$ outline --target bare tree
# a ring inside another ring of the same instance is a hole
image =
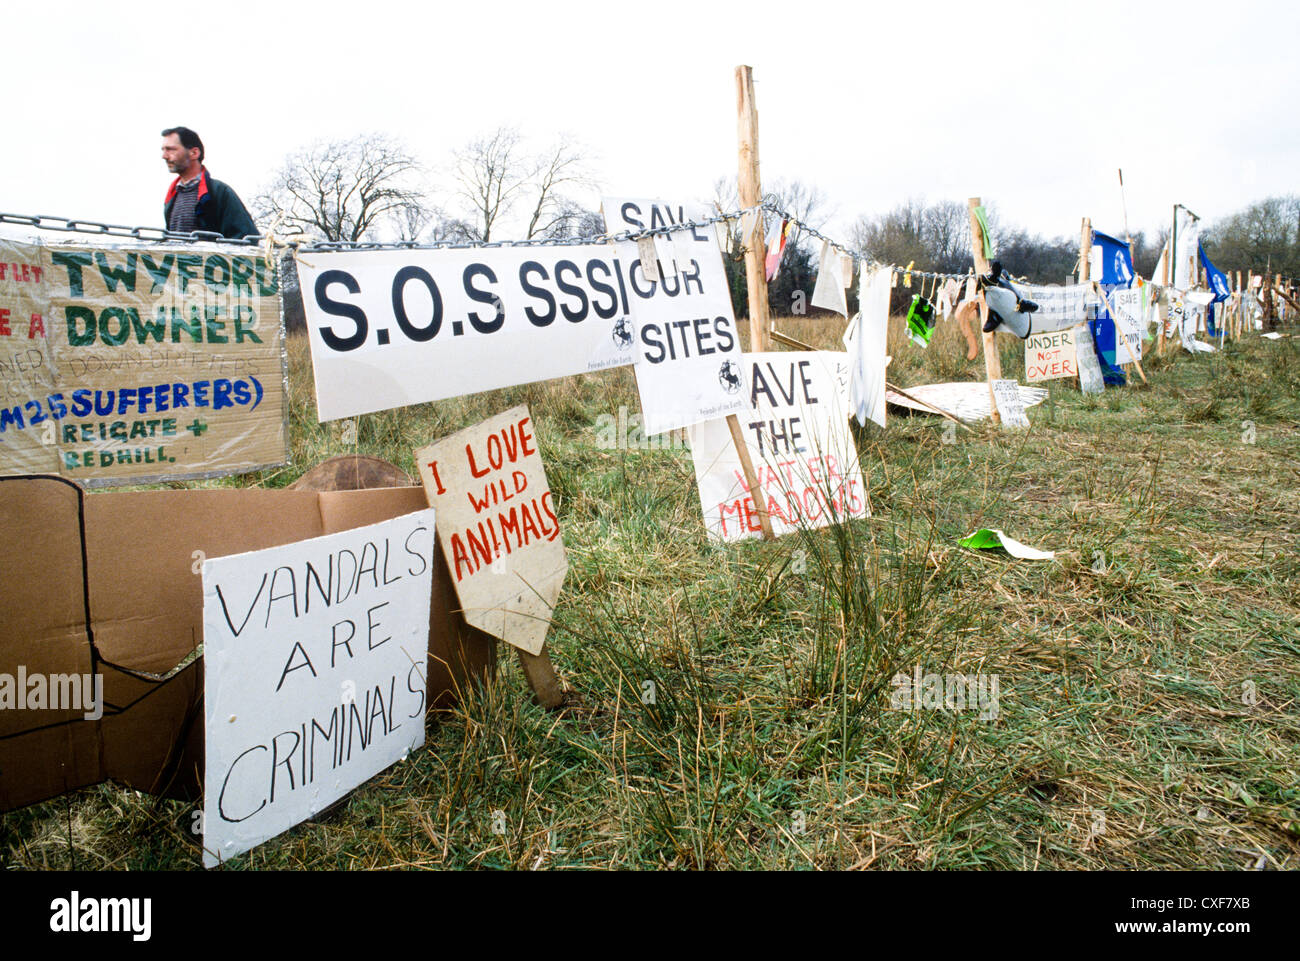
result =
[[[434,222],[435,216],[434,212],[420,205],[412,203],[400,207],[389,212],[388,218],[396,234],[398,240],[402,242],[416,243]]]
[[[540,235],[546,237],[566,234],[571,229],[572,223],[588,212],[566,195],[569,190],[575,188],[589,188],[594,186],[585,166],[582,148],[569,138],[563,138],[533,162],[534,169],[531,177],[532,209],[526,234],[528,240]]]
[[[513,209],[526,187],[532,171],[524,159],[518,131],[513,128],[501,127],[491,134],[474,140],[454,153],[454,178],[458,186],[457,196],[471,212],[477,240],[488,243],[499,220]]]
[[[797,247],[803,243],[803,224],[821,231],[830,214],[827,209],[827,200],[821,189],[798,180],[786,181],[778,179],[764,193],[764,201],[773,203],[794,217],[786,245]]]
[[[376,225],[422,204],[422,194],[412,183],[420,167],[399,141],[377,133],[346,140],[315,143],[289,156],[269,187],[254,199],[258,216],[264,223],[281,216],[287,222],[327,241],[358,241]]]
[[[594,186],[585,166],[584,149],[569,138],[564,138],[542,153],[531,153],[516,127],[500,127],[490,134],[477,138],[455,152],[452,178],[456,185],[455,199],[467,214],[463,219],[473,225],[475,239],[486,243],[509,222],[524,224],[524,234],[527,239],[568,234],[572,229],[572,222],[583,215],[584,209],[569,196],[572,190]],[[521,215],[520,221],[509,221],[517,210]]]

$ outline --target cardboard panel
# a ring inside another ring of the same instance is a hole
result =
[[[26,479],[0,478],[0,631],[0,672],[11,693],[19,686],[21,701],[26,702],[26,676],[92,675],[92,647],[85,618],[86,604],[81,534],[81,491],[71,483],[51,476]],[[30,709],[8,705],[0,713],[0,810],[20,806],[100,781],[98,741],[94,723],[81,720],[84,710]]]
[[[20,664],[32,672],[101,675],[106,706],[102,720],[84,720],[82,711],[0,711],[0,811],[16,808],[113,777],[136,789],[169,797],[198,798],[203,767],[202,659],[177,667],[194,654],[202,638],[202,589],[198,551],[209,557],[234,554],[361,526],[427,507],[422,487],[340,492],[249,490],[168,490],[85,495],[71,483],[54,477],[0,478],[0,626],[0,674],[15,675]],[[448,706],[468,675],[483,675],[495,666],[495,640],[464,623],[441,551],[437,549],[430,614],[428,694],[431,707]],[[83,497],[85,574],[83,581]]]

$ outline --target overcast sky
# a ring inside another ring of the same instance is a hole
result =
[[[715,179],[736,174],[736,64],[755,68],[763,181],[798,179],[821,188],[831,203],[830,230],[841,240],[857,215],[881,213],[907,198],[961,200],[978,194],[1007,220],[1048,235],[1077,236],[1081,215],[1112,234],[1124,232],[1117,168],[1123,167],[1131,229],[1158,229],[1178,201],[1211,221],[1259,198],[1297,190],[1300,71],[1292,48],[1300,33],[1300,8],[1290,3],[1013,3],[780,4],[679,2],[390,3],[385,0],[297,3],[262,1],[194,5],[85,2],[13,5],[4,11],[5,132],[0,153],[0,210],[159,226],[169,175],[160,157],[160,129],[183,123],[204,137],[209,170],[250,201],[289,152],[314,140],[379,131],[403,137],[420,160],[434,169],[446,163],[451,149],[502,124],[515,124],[540,142],[562,134],[589,147],[593,170],[608,194],[708,200]]]

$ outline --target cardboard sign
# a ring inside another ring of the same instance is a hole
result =
[[[1019,392],[1019,385],[1014,380],[1004,379],[994,379],[992,383],[994,400],[1000,417],[1002,426],[1006,428],[1025,428],[1030,427]]]
[[[636,360],[634,331],[628,317],[631,302],[654,296],[661,286],[644,278],[635,244],[616,253],[607,245],[446,250],[370,250],[303,253],[298,262],[313,361],[318,417],[323,421],[631,364]]]
[[[39,246],[19,243],[0,238],[0,473],[58,473],[61,458],[57,457],[58,426],[52,418],[27,426],[26,419],[43,414],[38,400],[33,408],[28,406],[32,401],[55,393],[55,368],[50,352],[51,339],[47,336],[50,322],[47,275]]]
[[[741,349],[723,262],[710,226],[670,232],[674,262],[659,254],[660,281],[646,283],[647,296],[630,298],[627,305],[636,340],[636,377],[647,434],[656,434],[745,411]],[[613,197],[602,200],[607,231],[644,230],[707,219],[710,210],[702,205]],[[625,241],[616,245],[620,261],[634,256],[638,245]]]
[[[109,779],[156,796],[192,801],[202,798],[204,660],[193,656],[203,637],[203,597],[200,558],[235,554],[304,540],[410,514],[428,507],[423,487],[326,492],[255,489],[157,490],[87,494],[68,480],[46,477],[0,477],[0,571],[0,665],[0,674],[94,675],[92,689],[102,686],[103,718],[85,718],[86,711],[0,709],[0,812],[21,807]],[[494,663],[497,643],[453,614],[455,595],[443,554],[436,551],[428,637],[426,688],[430,705],[448,705],[473,677],[485,676]]]
[[[415,455],[429,501],[438,511],[438,533],[467,622],[476,627],[534,655],[540,653],[568,566],[552,493],[547,481],[528,407],[521,405],[420,450]]]
[[[277,276],[256,250],[199,244],[121,248],[0,242],[0,473],[57,473],[88,486],[150,482],[247,472],[285,463],[288,459],[283,344]]]
[[[1076,348],[1072,332],[1068,329],[1050,333],[1030,334],[1025,341],[1025,366],[1027,383],[1078,376]]]
[[[801,528],[818,528],[869,514],[865,488],[848,423],[847,385],[850,359],[846,353],[822,352],[766,352],[746,355],[749,410],[739,418],[774,530],[778,536]],[[731,541],[762,535],[754,500],[725,421],[714,421],[690,427],[691,452],[707,531],[713,540]]]
[[[319,811],[423,744],[426,700],[425,661],[433,565],[434,510],[425,510],[361,528],[255,552],[205,560],[203,565],[205,693],[204,866],[211,867],[268,840]]]

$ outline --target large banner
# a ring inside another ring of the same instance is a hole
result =
[[[319,420],[323,421],[636,363],[647,432],[657,433],[744,408],[739,372],[740,349],[721,257],[710,231],[684,231],[673,239],[649,244],[648,270],[636,243],[426,250],[307,251],[298,260],[313,361]]]
[[[299,254],[298,267],[310,339],[319,419],[324,421],[630,364],[635,360],[633,331],[627,318],[631,299],[653,296],[656,286],[646,283],[634,264],[622,261],[606,244],[555,247],[311,252]]]
[[[277,275],[256,250],[206,245],[113,248],[0,241],[0,473],[54,473],[89,486],[214,476],[252,471],[287,462],[284,349]]]
[[[776,535],[869,516],[866,492],[848,422],[850,357],[847,353],[825,351],[783,352],[745,354],[748,411],[738,417]],[[712,421],[690,427],[691,449],[706,529],[714,540],[729,541],[762,535],[755,502],[726,422]]]

